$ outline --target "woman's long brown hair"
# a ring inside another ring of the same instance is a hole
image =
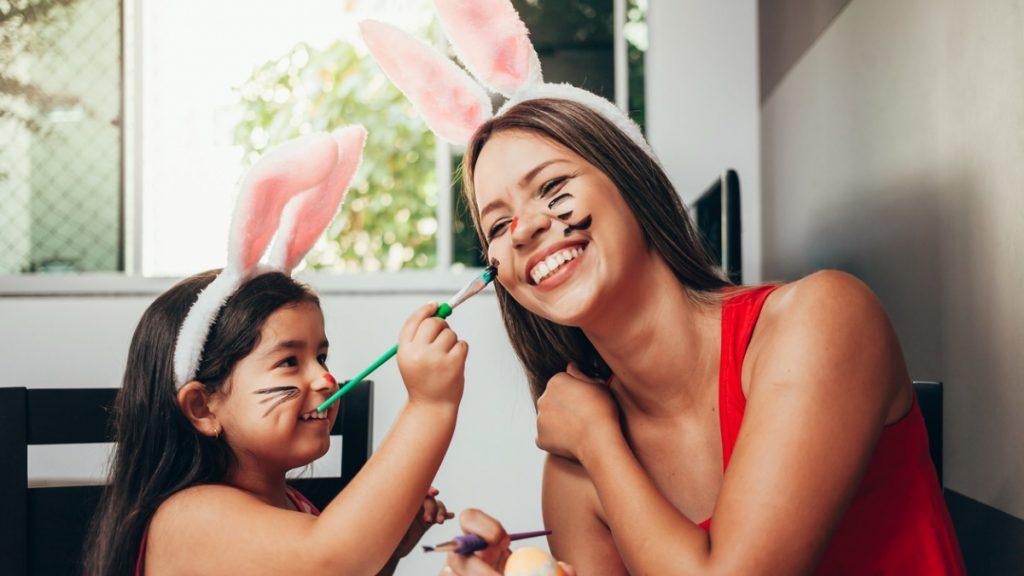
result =
[[[582,104],[563,99],[534,99],[520,103],[480,127],[469,144],[463,163],[463,189],[481,245],[486,253],[487,239],[481,225],[473,184],[475,165],[483,148],[490,138],[503,131],[516,130],[530,132],[563,146],[603,172],[615,186],[638,222],[647,245],[661,256],[692,299],[702,302],[713,301],[718,290],[730,284],[703,245],[686,209],[661,166],[610,121]],[[534,400],[542,394],[549,379],[565,369],[567,362],[573,361],[591,376],[606,378],[611,374],[608,366],[580,328],[559,325],[534,314],[515,301],[499,283],[495,288],[506,328],[515,351],[525,369]]]

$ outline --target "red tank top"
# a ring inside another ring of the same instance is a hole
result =
[[[318,516],[320,513],[314,504],[298,491],[291,487],[286,485],[286,493],[292,503],[298,511],[311,514]],[[137,576],[143,576],[145,554],[148,532],[148,525],[141,540],[134,573]]]
[[[957,575],[965,573],[962,556],[929,452],[927,433],[916,399],[907,415],[883,429],[864,477],[823,556],[816,573],[833,575],[900,574]],[[778,286],[768,285],[740,292],[723,302],[719,394],[723,465],[727,469],[742,423],[746,402],[741,385],[741,373],[744,356],[765,299]],[[700,526],[707,530],[712,522],[709,518]]]

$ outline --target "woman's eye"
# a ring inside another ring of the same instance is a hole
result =
[[[546,182],[541,186],[540,193],[540,197],[545,197],[553,191],[567,180],[568,180],[568,176],[560,176],[552,179]]]
[[[492,240],[505,231],[508,225],[509,220],[503,220],[493,225],[488,234],[488,239]]]
[[[297,358],[293,356],[285,359],[278,363],[277,367],[293,367],[297,366]]]
[[[320,364],[324,366],[326,366],[327,359],[327,355],[325,354],[320,354],[322,355],[318,355],[317,359]]]
[[[572,194],[565,193],[559,195],[550,201],[548,205],[549,210],[553,208],[567,199],[572,198]]]

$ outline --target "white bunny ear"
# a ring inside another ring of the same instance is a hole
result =
[[[281,214],[288,201],[298,194],[325,180],[337,164],[338,148],[336,140],[330,134],[318,133],[293,140],[277,147],[268,152],[250,169],[240,189],[230,229],[227,270],[244,273],[253,270],[260,260],[279,225]]]
[[[492,105],[485,91],[467,74],[452,61],[424,43],[393,26],[373,20],[365,20],[360,23],[362,36],[369,50],[390,79],[409,99],[434,133],[454,144],[466,144],[476,129],[491,117]]]
[[[288,142],[269,151],[252,167],[244,179],[238,195],[229,233],[228,263],[220,274],[199,294],[182,323],[175,345],[173,362],[175,385],[178,390],[197,375],[206,339],[219,311],[231,295],[249,278],[257,272],[257,266],[279,224],[284,207],[294,196],[325,180],[336,166],[339,152],[337,141],[330,134],[316,134]]]
[[[343,201],[352,178],[361,161],[367,133],[362,125],[354,125],[342,129],[332,134],[339,151],[336,165],[323,181],[296,197],[287,204],[281,216],[278,234],[270,252],[269,265],[288,275],[313,246],[333,219]]]
[[[478,80],[490,88],[506,96],[510,97],[525,86],[542,82],[541,66],[527,29],[509,0],[434,0],[444,30],[459,58]]]

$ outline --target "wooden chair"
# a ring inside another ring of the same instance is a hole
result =
[[[111,442],[110,410],[118,388],[84,389],[29,389],[22,388],[0,388],[0,494],[5,512],[0,515],[0,573],[13,576],[32,574],[79,574],[81,569],[82,546],[103,486],[28,487],[27,478],[27,454],[29,445],[78,444]],[[298,479],[290,482],[319,507],[323,508],[358,472],[371,454],[373,399],[372,382],[361,382],[346,395],[331,433],[342,437],[342,458],[338,477]]]

